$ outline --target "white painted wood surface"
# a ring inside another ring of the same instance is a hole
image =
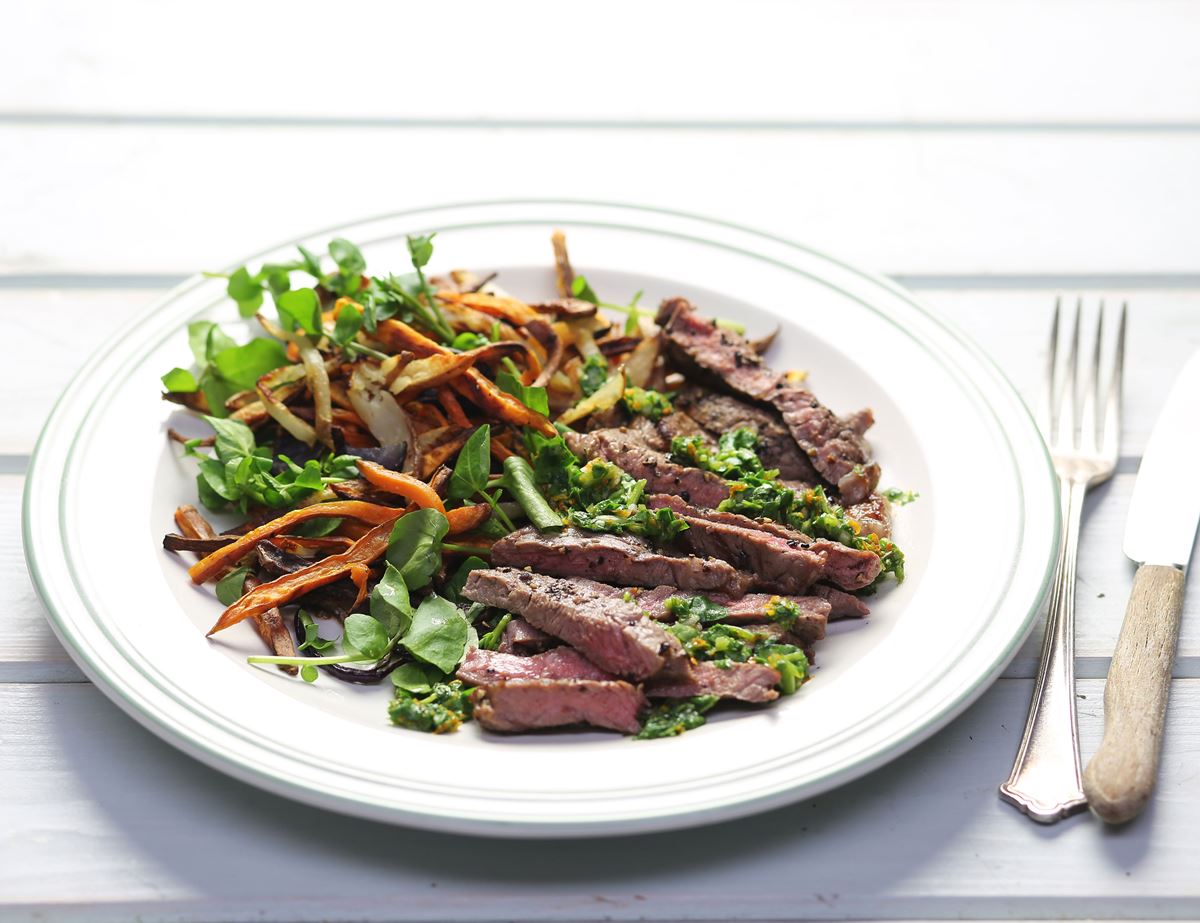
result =
[[[239,3],[217,0],[193,11],[145,0],[57,0],[5,9],[0,79],[0,592],[0,919],[106,920],[407,919],[411,920],[1200,917],[1200,592],[1186,602],[1159,789],[1146,815],[1128,830],[1106,831],[1086,816],[1052,829],[1035,828],[994,796],[1017,744],[1037,652],[1034,637],[985,699],[944,732],[891,766],[816,802],[710,829],[612,842],[503,844],[403,831],[305,809],[225,779],[156,741],[88,686],[48,630],[22,561],[18,524],[22,475],[38,428],[58,392],[105,335],[181,277],[322,226],[431,202],[528,195],[590,197],[701,211],[803,241],[900,278],[982,343],[1028,398],[1037,393],[1049,306],[1056,288],[1133,303],[1121,473],[1090,501],[1080,567],[1078,652],[1084,758],[1099,742],[1103,681],[1131,582],[1118,542],[1138,457],[1172,377],[1200,344],[1200,5],[1186,2],[812,2],[550,4]]]

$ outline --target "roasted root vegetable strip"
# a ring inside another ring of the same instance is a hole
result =
[[[514,298],[494,295],[481,292],[462,293],[445,290],[438,293],[439,298],[448,302],[462,305],[484,313],[507,321],[515,326],[521,326],[538,317],[538,312],[528,305]]]
[[[390,523],[404,513],[400,509],[359,501],[348,500],[323,503],[293,510],[247,533],[234,542],[203,558],[189,569],[189,575],[195,584],[203,583],[217,576],[227,567],[234,564],[252,552],[258,542],[286,532],[295,525],[310,519],[325,517],[349,518],[374,524]]]
[[[294,657],[297,653],[293,639],[278,608],[273,608],[257,615],[254,619],[257,630],[269,649],[277,656]],[[243,586],[248,592],[261,584],[255,577],[247,575]],[[297,675],[299,667],[288,664],[280,664],[277,668],[290,675]]]
[[[441,498],[427,483],[417,478],[394,471],[372,462],[360,459],[356,464],[363,478],[378,489],[401,496],[410,501],[418,507],[432,508],[444,514],[446,510]]]
[[[346,551],[323,559],[303,569],[255,587],[226,609],[207,635],[211,635],[226,629],[248,618],[253,618],[271,609],[285,605],[312,590],[348,576],[358,589],[354,609],[365,599],[371,564],[386,553],[394,519],[402,515],[402,511],[392,510],[393,519],[378,524]]]

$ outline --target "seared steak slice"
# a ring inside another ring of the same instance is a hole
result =
[[[890,538],[892,529],[891,512],[891,504],[886,498],[878,494],[872,494],[865,500],[846,508],[847,514],[853,519],[859,522],[865,532],[877,535],[882,538]]]
[[[870,614],[869,608],[861,598],[834,587],[822,584],[818,584],[810,589],[811,593],[829,602],[831,608],[829,618],[833,620],[844,618],[863,618]]]
[[[514,617],[508,623],[501,637],[497,650],[503,653],[526,655],[539,653],[557,645],[559,640],[534,627],[522,618]]]
[[[472,694],[475,720],[488,730],[509,733],[579,724],[585,724],[633,734],[640,729],[637,714],[648,705],[640,688],[623,681],[516,679],[480,687]]]
[[[870,584],[882,569],[878,555],[825,539],[814,539],[790,528],[767,520],[757,520],[734,513],[696,509],[671,496],[655,495],[645,500],[650,508],[669,508],[689,525],[689,529],[679,535],[678,541],[694,553],[705,553],[725,560],[742,570],[749,571],[755,576],[754,587],[787,594],[802,593],[818,579],[826,579],[846,589],[860,589]]]
[[[839,418],[806,389],[789,383],[768,368],[745,339],[700,317],[687,299],[675,298],[662,302],[656,319],[663,329],[663,341],[672,362],[707,379],[712,386],[774,407],[797,444],[807,455],[825,480],[835,485],[847,503],[856,503],[865,499],[878,484],[879,468],[872,460],[869,447],[858,430],[866,420],[861,411],[848,420]]]
[[[728,395],[716,393],[697,386],[687,386],[674,399],[675,406],[711,435],[714,441],[722,434],[738,428],[748,428],[755,431],[759,440],[757,452],[765,468],[778,470],[780,479],[807,485],[817,484],[821,480],[807,455],[798,446],[777,412]]]
[[[499,681],[515,679],[568,679],[613,680],[617,678],[595,666],[578,652],[568,647],[559,647],[546,652],[527,657],[476,648],[470,650],[457,672],[457,678],[467,685],[488,685]]]
[[[523,568],[530,567],[542,573],[563,577],[587,577],[626,586],[647,586],[672,585],[688,591],[721,592],[736,596],[744,594],[751,579],[723,560],[666,553],[654,550],[643,540],[634,536],[592,532],[569,528],[557,533],[540,533],[532,527],[525,527],[496,542],[492,548],[492,563],[497,566]]]
[[[643,614],[636,605],[613,597],[610,587],[585,578],[564,579],[508,568],[473,570],[462,592],[466,598],[520,614],[533,625],[567,642],[599,667],[619,676],[642,680],[663,670],[687,673],[688,659],[677,639]]]
[[[800,640],[791,642],[800,647],[810,646],[812,642],[821,640],[829,618],[830,603],[819,597],[785,597],[772,593],[747,593],[742,597],[728,597],[723,593],[702,593],[704,598],[728,610],[728,616],[722,621],[735,625],[754,623],[756,629],[770,618],[769,607],[775,600],[785,600],[797,606],[801,612],[790,634]],[[645,615],[662,622],[670,622],[674,618],[666,608],[666,601],[672,597],[690,597],[694,595],[676,587],[655,587],[651,589],[612,587],[600,583],[599,587],[604,586],[610,598],[630,601]]]
[[[787,385],[781,382],[767,398],[780,412],[795,441],[809,454],[815,468],[828,481],[837,486],[840,496],[848,503],[857,503],[867,498],[878,484],[880,473],[879,465],[872,461],[869,447],[861,435],[823,405],[806,389]]]
[[[733,662],[722,668],[711,662],[698,662],[692,666],[692,680],[681,680],[666,678],[648,683],[645,689],[647,696],[665,698],[685,698],[700,695],[716,695],[722,698],[758,703],[771,701],[777,698],[779,693],[774,687],[780,680],[780,674],[772,668],[763,664],[748,662]]]
[[[730,488],[725,480],[716,475],[698,468],[683,466],[670,461],[665,454],[650,448],[627,430],[607,429],[588,433],[569,433],[564,437],[571,451],[582,459],[602,458],[618,466],[636,480],[646,480],[648,492],[674,494],[702,506],[715,506],[728,497]]]

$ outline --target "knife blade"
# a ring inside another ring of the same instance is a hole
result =
[[[1183,606],[1185,578],[1200,521],[1200,480],[1192,474],[1200,454],[1200,356],[1191,358],[1174,384],[1147,443],[1132,494],[1123,545],[1125,554],[1138,564],[1126,612],[1105,684],[1105,727],[1101,745],[1083,773],[1084,789],[1090,808],[1106,823],[1124,823],[1136,817],[1150,799],[1157,776],[1164,722]]]
[[[1195,466],[1200,460],[1200,357],[1199,353],[1190,359],[1174,385],[1158,418],[1144,452],[1131,498],[1124,539],[1124,553],[1137,563],[1168,565],[1186,569],[1191,556],[1200,517],[1200,478],[1195,477]]]

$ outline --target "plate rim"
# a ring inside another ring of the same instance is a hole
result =
[[[511,837],[612,835],[691,826],[750,814],[848,783],[912,748],[955,718],[990,686],[1027,638],[1050,583],[1060,544],[1060,504],[1053,503],[1054,530],[1039,588],[1016,633],[991,659],[988,667],[932,712],[922,712],[916,725],[890,734],[888,741],[816,781],[797,784],[760,796],[734,800],[719,806],[638,816],[613,822],[575,822],[575,826],[544,821],[526,823],[480,818],[474,813],[404,811],[335,793],[325,792],[263,772],[240,754],[208,749],[195,731],[166,722],[163,715],[146,706],[124,681],[91,660],[94,652],[73,635],[71,621],[56,609],[39,564],[30,504],[41,485],[42,452],[60,418],[75,396],[79,380],[114,343],[120,343],[149,316],[211,280],[198,273],[174,287],[109,336],[56,401],[31,455],[23,497],[22,531],[27,565],[54,632],[86,674],[110,699],[152,732],[207,764],[270,791],[351,814],[425,828]],[[994,385],[1022,414],[1034,434],[1038,432],[1028,408],[1002,369],[949,319],[929,308],[895,282],[803,244],[747,226],[693,213],[644,205],[563,198],[510,198],[472,201],[401,210],[317,230],[263,250],[234,265],[242,265],[301,240],[381,222],[454,210],[483,210],[502,206],[577,207],[665,216],[749,235],[819,259],[890,293],[951,336],[966,356],[992,375]],[[1051,496],[1058,499],[1058,481],[1041,437],[1036,439]],[[1009,438],[1008,428],[992,407],[995,390],[990,397],[977,381],[969,381],[970,388],[993,410],[998,428]],[[955,357],[941,348],[930,352],[942,360]],[[1025,474],[1018,463],[1016,480],[1024,489]],[[705,239],[709,243],[729,248],[728,242]],[[69,452],[63,461],[64,474],[69,468]],[[662,233],[664,229],[647,226],[645,230]],[[62,561],[70,567],[69,556],[64,552]]]

